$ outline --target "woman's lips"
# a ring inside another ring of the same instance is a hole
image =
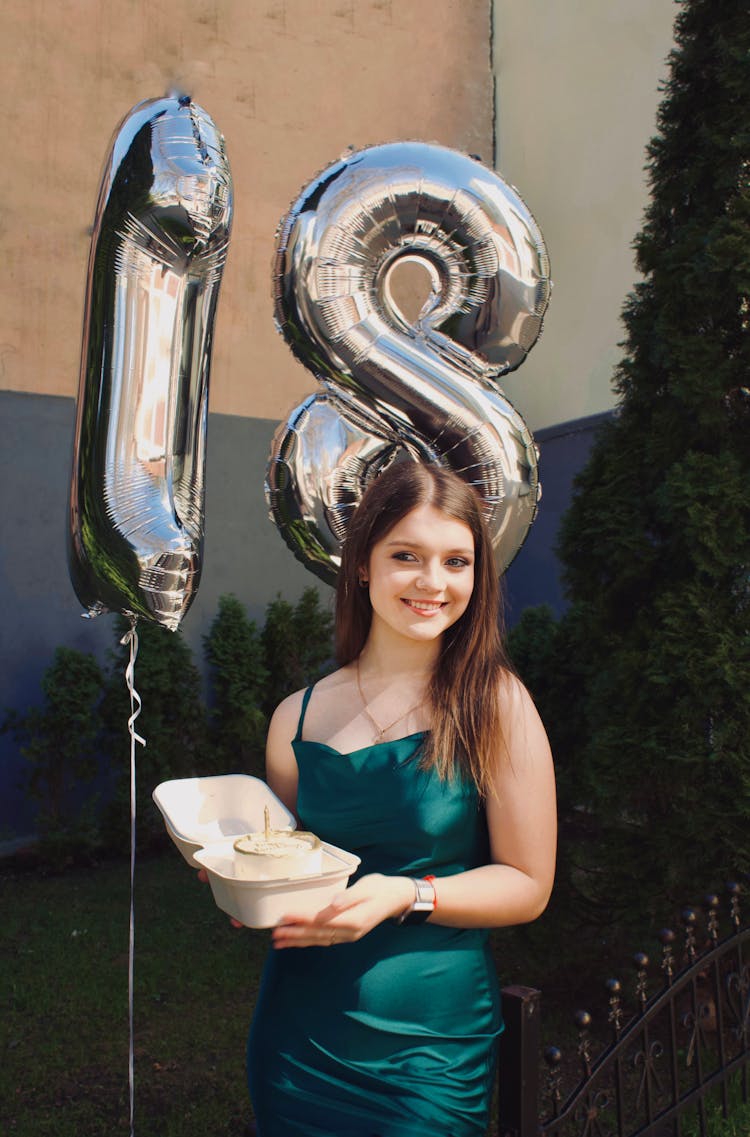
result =
[[[433,615],[438,612],[443,608],[445,602],[433,602],[421,600],[413,600],[402,597],[402,602],[413,611],[421,615]]]

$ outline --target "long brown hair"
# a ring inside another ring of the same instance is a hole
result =
[[[494,566],[491,543],[477,494],[458,475],[441,468],[406,460],[394,464],[370,484],[350,522],[337,581],[336,610],[336,652],[342,666],[354,661],[364,648],[373,618],[368,589],[359,586],[359,572],[367,567],[373,546],[385,537],[400,520],[417,507],[428,504],[470,527],[474,543],[474,587],[466,611],[445,633],[428,689],[433,723],[422,750],[421,764],[425,768],[435,768],[446,779],[460,771],[472,778],[482,796],[492,793],[492,776],[504,747],[498,698],[501,681],[512,669],[502,644],[502,611],[500,586]]]

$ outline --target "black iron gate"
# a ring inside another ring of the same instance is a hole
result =
[[[607,980],[609,1043],[594,1061],[590,1036],[591,1016],[584,1010],[575,1014],[580,1082],[568,1093],[563,1092],[562,1052],[554,1045],[545,1050],[546,1073],[540,1073],[540,991],[523,987],[507,987],[502,991],[506,1028],[501,1045],[498,1137],[681,1137],[687,1115],[697,1118],[699,1134],[705,1135],[708,1094],[717,1095],[725,1117],[729,1114],[731,1083],[741,1102],[750,1101],[750,926],[742,926],[738,884],[727,886],[729,931],[720,939],[718,895],[708,895],[703,904],[704,924],[695,908],[683,910],[681,938],[667,928],[661,934],[661,988],[648,995],[650,959],[642,952],[634,956],[636,1008],[630,1013],[625,1007],[620,980]],[[696,944],[699,925],[703,932],[700,950]]]

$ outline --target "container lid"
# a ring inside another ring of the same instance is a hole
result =
[[[297,827],[295,817],[261,779],[246,774],[230,774],[165,781],[156,787],[152,795],[168,826],[179,838],[204,847],[225,838],[236,837],[264,829],[264,809],[269,808],[270,824],[277,829],[293,829]]]

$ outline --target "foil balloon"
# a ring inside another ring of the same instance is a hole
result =
[[[184,95],[146,101],[133,108],[115,133],[106,162],[94,222],[88,272],[70,504],[69,567],[76,594],[90,617],[111,609],[176,629],[198,588],[202,559],[208,383],[214,319],[231,226],[233,188],[223,140],[208,114]]]
[[[294,554],[324,581],[334,582],[348,522],[370,480],[392,462],[406,458],[449,467],[473,485],[482,499],[492,538],[497,570],[502,573],[518,551],[535,516],[540,491],[536,448],[528,428],[497,382],[521,364],[539,335],[551,288],[547,250],[535,221],[515,190],[479,161],[446,147],[414,142],[396,142],[349,153],[313,180],[296,200],[279,227],[273,277],[276,324],[298,359],[316,375],[322,389],[293,411],[274,436],[265,484],[270,515]],[[418,315],[409,320],[395,298],[394,274],[402,263],[417,261],[429,275],[429,295]]]

